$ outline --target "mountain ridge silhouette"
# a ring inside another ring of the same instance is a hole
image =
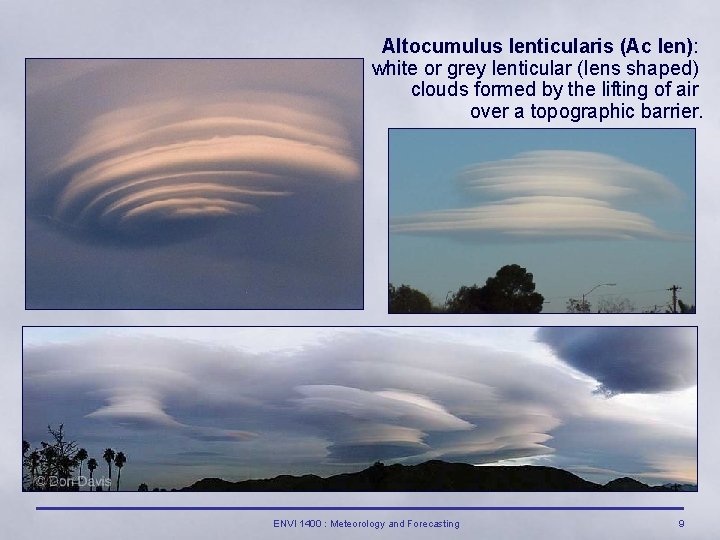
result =
[[[652,491],[669,492],[678,490],[668,486],[651,486],[627,477],[615,479],[603,485],[585,480],[574,474],[559,468],[540,466],[477,466],[465,463],[451,463],[438,460],[433,460],[415,465],[385,465],[379,462],[359,472],[338,474],[325,478],[312,474],[299,476],[281,475],[267,479],[254,479],[234,482],[216,478],[204,478],[179,491],[223,491],[268,492],[296,491],[303,492],[482,492],[529,492],[534,491],[565,492],[580,491],[585,492],[630,491],[643,492]]]

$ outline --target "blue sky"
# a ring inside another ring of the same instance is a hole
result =
[[[534,274],[537,290],[546,297],[545,312],[563,312],[568,297],[578,297],[600,283],[617,283],[615,287],[601,287],[589,298],[592,304],[605,295],[630,298],[637,310],[667,303],[671,294],[665,290],[673,284],[682,286],[679,297],[694,305],[694,216],[695,148],[694,131],[685,129],[417,129],[389,131],[389,162],[390,262],[390,281],[397,285],[404,283],[429,293],[436,303],[443,302],[448,291],[456,291],[460,285],[482,284],[504,264],[518,263]],[[606,229],[558,235],[553,231],[526,238],[511,237],[507,232],[458,235],[456,230],[428,233],[427,222],[436,220],[434,212],[497,204],[513,197],[557,196],[566,201],[578,191],[544,193],[541,185],[519,192],[517,174],[522,164],[540,165],[563,173],[566,160],[573,161],[572,175],[580,170],[579,179],[595,190],[589,198],[591,211],[601,205]],[[468,188],[466,168],[480,164],[487,169],[502,165],[505,183],[494,192],[474,192]],[[622,236],[607,233],[628,217],[639,225],[621,231]],[[399,233],[398,225],[410,221],[413,233]],[[607,185],[623,191],[618,194],[601,194]],[[582,170],[584,159],[590,164]]]

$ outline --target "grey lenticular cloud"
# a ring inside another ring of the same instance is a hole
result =
[[[268,432],[297,432],[326,441],[326,460],[338,462],[355,462],[457,452],[499,455],[512,439],[513,454],[524,448],[535,455],[538,443],[550,439],[547,435],[526,436],[526,432],[541,433],[559,423],[560,410],[547,402],[557,389],[573,383],[546,366],[533,365],[522,357],[488,349],[418,343],[406,338],[375,336],[370,344],[359,335],[349,335],[291,355],[256,354],[179,341],[149,338],[110,338],[73,344],[26,348],[25,384],[29,418],[37,417],[34,400],[51,391],[58,397],[66,392],[78,398],[77,409],[64,411],[94,431],[102,425],[120,425],[141,433],[153,428],[190,439],[247,441],[264,438]],[[529,382],[516,382],[504,372],[522,367],[548,383],[531,392]],[[444,437],[461,431],[472,435],[456,447],[451,443],[440,443]],[[447,354],[463,359],[448,367],[440,359]],[[521,400],[511,398],[517,392],[525,395]]]
[[[538,339],[548,345],[564,362],[596,379],[600,383],[599,390],[606,393],[652,393],[684,389],[697,384],[697,352],[696,331],[691,328],[610,327],[606,328],[584,328],[543,327],[538,332]]]
[[[468,197],[482,200],[483,204],[466,208],[431,211],[407,216],[397,216],[392,219],[391,232],[401,234],[453,236],[473,240],[507,239],[519,241],[533,239],[621,239],[652,238],[667,240],[690,240],[688,236],[661,230],[651,219],[636,211],[617,207],[618,202],[633,203],[654,200],[659,202],[676,200],[682,197],[681,192],[662,175],[611,156],[594,152],[556,151],[528,151],[509,159],[481,163],[465,169],[459,176],[459,182]]]
[[[193,341],[194,329],[182,329],[183,337],[174,338],[107,331],[104,335],[58,343],[42,343],[25,346],[23,374],[24,437],[36,444],[46,435],[46,425],[63,423],[81,444],[122,446],[148,474],[155,474],[152,464],[170,459],[156,441],[171,440],[174,451],[182,452],[189,467],[194,454],[221,470],[212,474],[232,478],[239,474],[231,465],[243,462],[244,475],[269,474],[345,471],[381,460],[415,463],[433,458],[479,464],[518,459],[572,460],[586,452],[575,426],[602,419],[603,431],[595,437],[610,437],[617,421],[624,426],[643,425],[643,420],[616,400],[594,395],[592,382],[573,375],[536,342],[527,342],[537,353],[508,352],[491,345],[457,342],[457,337],[501,331],[470,328],[454,331],[454,339],[428,327],[405,336],[390,330],[352,329],[326,333],[322,339],[292,349],[247,351],[240,344],[259,340],[254,328],[237,328],[237,346],[220,345],[211,339],[212,329],[204,329],[205,338]],[[586,356],[601,359],[604,371],[597,379],[616,391],[664,392],[691,384],[690,378],[677,385],[674,373],[688,372],[693,350],[687,346],[693,332],[683,328],[633,329],[570,328],[541,330],[540,339],[554,344],[558,357],[571,364],[570,357]],[[670,451],[682,454],[684,463],[692,463],[692,451],[655,443],[652,448],[644,448],[644,436],[658,442],[681,428],[688,441],[693,435],[678,421],[666,425],[652,421],[632,439],[632,452],[604,448],[591,463],[599,467],[611,460],[618,471],[629,458],[634,464],[665,463],[655,472],[673,477]],[[660,362],[663,380],[641,374],[643,363]],[[565,433],[570,446],[555,443],[555,432]],[[198,480],[199,469],[182,472],[187,481]],[[616,355],[622,359],[613,364],[607,359]],[[271,331],[294,333],[293,329],[275,329]]]

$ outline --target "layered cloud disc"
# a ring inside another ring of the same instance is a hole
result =
[[[638,213],[615,209],[606,202],[580,197],[542,196],[515,197],[477,207],[422,213],[407,217],[398,218],[393,221],[392,232],[399,233],[451,234],[473,238],[491,238],[497,234],[518,239],[543,237],[560,238],[582,238],[627,239],[642,237],[682,240],[683,236],[665,232],[657,227],[652,220]]]
[[[23,435],[34,444],[46,437],[48,424],[65,423],[79,442],[114,445],[154,466],[146,479],[177,459],[183,467],[191,454],[199,457],[183,481],[187,485],[202,476],[214,476],[301,473],[327,474],[364,467],[379,459],[415,463],[435,458],[477,464],[541,458],[544,464],[582,470],[601,467],[623,472],[612,476],[661,474],[667,478],[692,478],[696,453],[696,328],[656,327],[495,328],[211,328],[131,328],[25,328],[23,373]],[[681,457],[683,471],[673,465],[672,457]]]
[[[547,150],[524,152],[512,158],[482,163],[469,167],[460,174],[460,180],[468,191],[483,196],[541,195],[592,198],[603,200],[619,199],[634,196],[645,198],[667,199],[681,196],[681,192],[663,176],[657,173],[609,155],[594,152]]]
[[[286,94],[245,92],[229,101],[225,95],[220,102],[175,99],[146,105],[122,108],[100,115],[90,122],[84,134],[53,170],[52,179],[55,185],[51,216],[56,221],[79,229],[108,231],[129,235],[142,234],[146,229],[181,222],[210,222],[227,217],[259,212],[270,199],[289,196],[320,185],[358,181],[361,175],[348,133],[331,107],[314,99]]]
[[[511,159],[481,163],[468,168],[459,175],[460,183],[469,196],[481,199],[482,205],[458,209],[439,210],[392,218],[391,229],[392,233],[426,235],[446,235],[485,240],[496,238],[512,239],[545,238],[619,239],[652,238],[671,240],[687,240],[687,236],[667,232],[656,226],[653,220],[638,212],[616,206],[619,202],[630,203],[649,200],[666,201],[681,198],[681,192],[662,175],[608,155],[590,152],[566,151],[536,151],[522,153]]]

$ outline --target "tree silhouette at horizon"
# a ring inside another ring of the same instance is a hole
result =
[[[121,451],[115,455],[114,462],[117,469],[117,480],[116,491],[119,491],[120,483],[120,474],[122,467],[126,464],[127,459],[124,453]]]
[[[517,264],[509,264],[499,269],[494,277],[488,278],[484,286],[480,287],[476,284],[472,286],[463,286],[446,301],[446,312],[451,313],[539,313],[543,308],[544,296],[535,291],[535,284],[533,280],[533,274]]]
[[[108,466],[108,471],[110,483],[111,486],[112,480],[112,469],[111,465],[115,457],[115,451],[108,447],[103,454],[103,459],[107,462]]]
[[[82,476],[82,465],[84,461],[88,458],[88,454],[85,448],[80,448],[75,455],[75,459],[79,466],[78,478]]]
[[[88,461],[87,465],[88,469],[90,472],[90,480],[91,480],[90,484],[92,487],[93,483],[92,484],[94,470],[98,467],[98,463],[96,459],[91,457]]]

